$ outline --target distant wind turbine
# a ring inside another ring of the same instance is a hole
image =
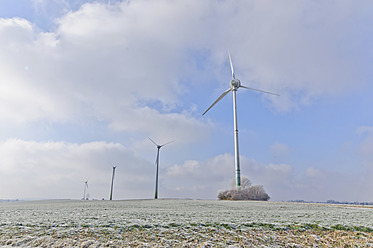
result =
[[[114,178],[115,174],[115,170],[117,166],[113,166],[113,171],[112,176],[111,187],[110,196],[110,200],[112,200],[113,188]]]
[[[88,189],[88,181],[87,179],[84,183],[84,189],[83,200],[86,200],[86,189]]]
[[[220,95],[220,97],[201,115],[205,115],[211,108],[231,91],[232,91],[233,95],[233,102],[234,124],[234,134],[235,156],[235,171],[236,183],[236,187],[239,187],[241,185],[240,166],[239,154],[238,135],[237,114],[236,96],[236,92],[240,87],[265,93],[280,96],[277,94],[266,91],[261,90],[248,87],[241,85],[241,84],[240,80],[235,78],[234,70],[233,65],[229,51],[228,52],[228,53],[232,75],[232,79],[230,82],[230,88]]]
[[[162,145],[159,145],[152,140],[152,139],[148,137],[150,141],[156,145],[157,149],[156,166],[156,174],[155,191],[155,195],[154,199],[158,199],[158,179],[159,163],[159,155],[160,149],[164,146],[173,142],[175,141],[171,141]]]

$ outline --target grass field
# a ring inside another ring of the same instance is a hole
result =
[[[316,245],[320,247],[368,247],[373,246],[373,208],[336,205],[266,202],[243,202],[192,200],[147,200],[101,201],[51,200],[47,201],[13,202],[0,203],[0,245],[4,247],[11,246],[36,247],[217,247],[308,247]]]

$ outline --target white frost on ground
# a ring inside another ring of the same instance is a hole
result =
[[[186,200],[139,200],[117,201],[92,201],[54,200],[52,201],[39,201],[0,203],[0,246],[5,247],[99,247],[103,246],[108,247],[176,247],[224,247],[238,245],[273,244],[269,247],[282,247],[279,232],[285,231],[284,239],[291,237],[295,240],[297,234],[289,231],[289,226],[297,226],[304,229],[308,225],[312,225],[322,228],[329,228],[336,225],[348,227],[362,227],[373,228],[373,208],[353,208],[344,206],[269,202],[242,202],[220,201]],[[308,239],[314,242],[321,242],[319,237],[315,234],[306,234]],[[366,239],[366,245],[370,244],[371,234],[359,235],[359,241]]]

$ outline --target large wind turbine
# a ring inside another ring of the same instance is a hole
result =
[[[160,149],[164,146],[173,142],[175,141],[171,141],[162,145],[159,145],[152,140],[152,139],[148,137],[150,141],[156,145],[157,149],[156,166],[156,174],[155,191],[155,195],[154,199],[157,199],[158,197],[158,179],[159,163],[159,155]]]
[[[236,183],[236,187],[239,187],[241,185],[240,166],[239,154],[238,135],[237,114],[236,96],[236,92],[240,87],[265,93],[280,96],[277,94],[261,90],[248,87],[241,85],[241,84],[240,80],[235,78],[234,70],[233,65],[229,51],[228,52],[228,53],[232,75],[232,79],[230,82],[230,88],[220,95],[218,99],[205,111],[202,115],[206,114],[211,108],[231,91],[232,91],[233,95],[233,102],[234,124],[234,136],[235,158],[235,171]]]
[[[111,184],[110,199],[111,200],[112,200],[113,188],[114,178],[115,174],[115,170],[117,166],[113,166],[112,179]]]
[[[84,183],[84,189],[83,200],[86,200],[86,189],[88,189],[88,181],[87,179]]]

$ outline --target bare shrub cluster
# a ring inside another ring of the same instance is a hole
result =
[[[269,195],[265,192],[264,187],[261,185],[256,185],[252,186],[250,180],[246,177],[242,177],[241,184],[241,186],[237,188],[235,186],[235,182],[233,181],[231,189],[219,192],[218,195],[218,199],[221,200],[250,200],[267,201],[270,199]]]

